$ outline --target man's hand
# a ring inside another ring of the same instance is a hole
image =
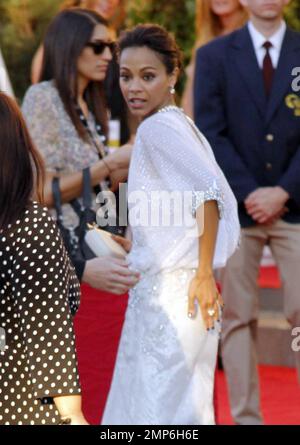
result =
[[[282,216],[288,210],[285,206],[285,204],[289,198],[289,194],[282,188],[278,186],[273,187],[262,187],[249,194],[245,201],[245,206],[248,214],[256,221],[260,224],[268,224],[274,221]]]
[[[138,282],[140,277],[139,273],[129,270],[126,260],[109,257],[99,257],[87,261],[83,275],[82,281],[87,283],[94,288],[119,295],[126,293],[131,288],[135,286]]]

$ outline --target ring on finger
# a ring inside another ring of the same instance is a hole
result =
[[[216,313],[215,309],[213,308],[209,308],[207,311],[208,315],[211,317],[213,317]]]

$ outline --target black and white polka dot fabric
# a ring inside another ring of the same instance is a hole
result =
[[[1,339],[0,362],[0,424],[57,424],[60,419],[52,398],[58,396],[80,394],[72,316],[78,308],[80,293],[79,284],[64,247],[56,225],[49,215],[48,211],[36,203],[31,203],[20,220],[0,233],[0,328]]]

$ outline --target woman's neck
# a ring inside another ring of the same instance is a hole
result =
[[[168,98],[163,102],[155,109],[152,112],[145,116],[144,117],[142,120],[147,118],[156,113],[160,110],[168,106],[176,106],[175,100],[173,96],[170,98]]]
[[[176,106],[175,100],[172,94],[172,97],[167,98],[163,103],[161,103],[158,109],[159,110],[166,107],[171,106]]]
[[[220,21],[222,29],[222,30],[221,34],[224,35],[229,33],[235,30],[241,23],[245,13],[244,13],[243,9],[239,8],[234,12],[230,14],[226,15],[220,16]]]

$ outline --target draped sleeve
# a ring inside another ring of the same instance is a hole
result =
[[[157,113],[144,121],[140,126],[137,134],[135,160],[143,179],[144,187],[148,190],[159,190],[191,192],[192,202],[190,209],[191,214],[195,216],[196,211],[205,201],[215,200],[218,205],[220,219],[214,259],[214,268],[223,267],[228,259],[236,249],[239,241],[240,231],[237,209],[237,202],[229,185],[215,159],[211,147],[205,138],[197,129],[191,120],[179,110]],[[186,240],[186,250],[187,258],[192,248],[191,240]],[[184,235],[178,229],[173,235],[179,237]],[[185,250],[184,243],[181,241],[182,251]],[[132,183],[136,182],[131,173]],[[173,250],[174,258],[176,255],[175,249]],[[135,188],[131,182],[131,188]],[[166,245],[165,255],[168,249]],[[172,256],[172,250],[168,256]]]

